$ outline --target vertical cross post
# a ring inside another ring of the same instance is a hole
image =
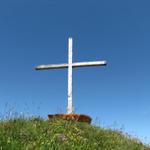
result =
[[[73,53],[72,52],[73,42],[72,38],[69,38],[68,41],[68,103],[67,110],[67,114],[69,114],[73,113],[73,109],[72,96],[72,59]]]

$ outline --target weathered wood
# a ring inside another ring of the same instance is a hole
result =
[[[104,59],[104,61],[97,61],[83,62],[78,62],[72,63],[72,68],[83,67],[98,66],[103,66],[107,65],[107,63]],[[68,68],[68,64],[51,64],[49,65],[40,65],[35,68],[37,70],[42,70],[55,69],[59,69]]]
[[[67,114],[71,114],[73,113],[73,109],[72,94],[72,68],[83,67],[103,66],[107,65],[107,62],[105,60],[101,61],[97,61],[81,62],[76,62],[72,63],[72,58],[73,54],[72,52],[73,42],[72,38],[69,38],[68,41],[68,64],[64,63],[66,64],[52,64],[44,65],[40,65],[35,68],[37,70],[42,70],[55,69],[59,69],[68,68],[68,99]]]
[[[67,110],[67,114],[72,114],[73,112],[72,96],[72,55],[73,57],[72,49],[73,43],[72,38],[69,38],[68,41],[68,103]]]

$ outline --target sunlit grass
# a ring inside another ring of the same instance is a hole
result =
[[[43,150],[51,149],[58,150],[85,150],[150,150],[150,149],[137,140],[123,134],[119,131],[113,131],[110,129],[105,129],[98,127],[93,126],[85,123],[81,123],[61,120],[58,119],[46,120],[39,118],[34,118],[26,119],[22,117],[22,118],[3,120],[0,121],[0,149],[3,150],[34,150],[32,149]]]

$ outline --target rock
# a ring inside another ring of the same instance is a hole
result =
[[[82,122],[86,122],[90,124],[92,120],[91,117],[88,116],[83,114],[50,114],[48,115],[49,119],[54,118],[58,118],[70,121],[70,120],[73,121]]]

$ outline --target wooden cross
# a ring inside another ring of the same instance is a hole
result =
[[[81,67],[99,66],[104,66],[108,63],[105,61],[98,61],[82,62],[76,62],[72,63],[72,58],[73,54],[72,52],[73,42],[72,38],[69,38],[68,41],[68,64],[64,63],[66,64],[54,64],[44,65],[40,65],[35,68],[37,70],[41,70],[56,69],[68,68],[68,99],[67,114],[72,114],[73,112],[72,94],[72,68]]]

